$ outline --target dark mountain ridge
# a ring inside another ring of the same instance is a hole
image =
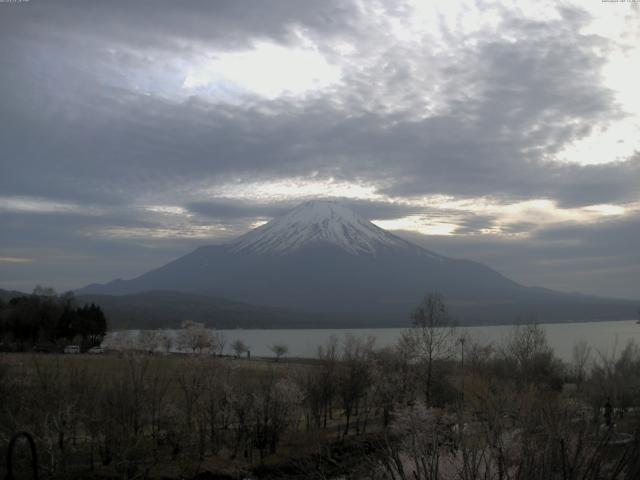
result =
[[[118,280],[102,285],[94,284],[79,290],[78,294],[128,295],[157,290],[167,290],[226,299],[267,308],[316,314],[314,324],[321,319],[346,326],[359,325],[406,325],[409,314],[425,293],[435,291],[442,293],[453,314],[463,323],[509,323],[521,318],[536,318],[540,321],[569,321],[627,319],[635,318],[636,302],[556,292],[538,287],[526,287],[477,262],[447,258],[412,244],[378,227],[337,202],[314,201],[306,203],[225,245],[204,246],[174,261],[131,280]]]

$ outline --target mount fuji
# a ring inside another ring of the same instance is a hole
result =
[[[211,296],[254,305],[322,315],[345,325],[405,325],[412,309],[427,292],[440,291],[454,315],[463,323],[497,323],[512,322],[518,318],[535,316],[540,321],[558,321],[633,318],[635,303],[556,291],[520,285],[488,267],[472,261],[447,258],[413,244],[380,228],[340,203],[333,201],[309,201],[226,244],[202,247],[168,264],[130,280],[116,280],[103,285],[93,284],[77,291],[78,294],[127,295],[159,290]]]

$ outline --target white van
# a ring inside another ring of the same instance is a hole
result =
[[[79,354],[80,352],[80,346],[78,345],[67,345],[64,349],[64,353],[67,354]]]

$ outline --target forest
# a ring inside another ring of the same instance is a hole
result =
[[[74,295],[70,292],[59,295],[51,288],[36,287],[31,295],[16,296],[5,301],[0,298],[0,351],[34,351],[49,352],[62,351],[65,345],[73,342],[81,347],[83,351],[93,346],[100,344],[107,331],[107,320],[101,308],[93,303],[77,307]]]

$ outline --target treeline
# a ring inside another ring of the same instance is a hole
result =
[[[36,287],[32,294],[13,298],[5,302],[0,299],[0,340],[3,350],[22,351],[36,349],[46,351],[58,350],[66,344],[73,342],[85,348],[99,344],[105,336],[107,328],[107,319],[99,306],[92,303],[77,307],[73,293],[58,294],[51,288]]]

